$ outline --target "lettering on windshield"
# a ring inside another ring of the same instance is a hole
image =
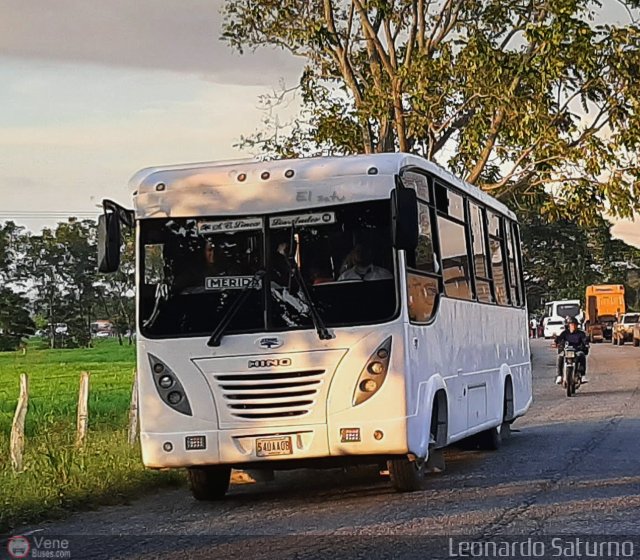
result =
[[[217,221],[198,222],[198,233],[202,234],[206,234],[245,231],[260,229],[263,227],[263,218],[246,218],[242,219],[237,219]]]
[[[243,289],[246,287],[252,287],[256,289],[260,289],[262,285],[261,279],[257,279],[252,276],[222,276],[218,277],[207,277],[205,280],[205,286],[206,290],[218,290],[239,289]]]
[[[285,216],[281,217],[270,217],[270,227],[275,228],[280,228],[291,227],[292,225],[301,226],[310,226],[317,225],[332,224],[336,222],[335,212],[325,212],[321,213],[317,213]]]

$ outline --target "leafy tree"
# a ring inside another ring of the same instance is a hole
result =
[[[6,351],[18,349],[22,343],[23,339],[33,334],[35,330],[35,325],[29,314],[28,305],[27,300],[10,289],[1,286],[0,291],[0,351]]]
[[[287,97],[287,90],[265,98],[270,111],[266,130],[240,140],[242,146],[256,148],[268,156],[367,153],[393,151],[413,152],[438,161],[490,193],[537,209],[553,221],[563,216],[594,223],[606,208],[615,215],[629,216],[639,205],[640,88],[636,87],[640,68],[640,26],[634,21],[622,26],[594,24],[599,0],[225,0],[223,37],[239,52],[264,46],[278,46],[305,60],[306,66],[297,89],[302,105],[300,116],[284,128],[277,121],[277,104]],[[631,12],[639,6],[638,0],[618,0]]]
[[[16,281],[17,264],[19,249],[19,242],[24,230],[11,221],[0,225],[0,351],[15,350],[21,345],[23,339],[34,332],[35,326],[29,315],[28,301],[13,291],[9,286]]]
[[[35,312],[47,318],[50,331],[50,347],[60,346],[85,345],[90,344],[90,325],[92,321],[96,298],[94,286],[96,275],[95,222],[88,220],[80,221],[70,218],[68,222],[59,224],[55,229],[44,228],[41,235],[25,235],[22,239],[22,258],[18,268],[23,287],[27,290],[33,302]],[[55,325],[66,322],[68,329],[66,333],[55,333]]]
[[[540,311],[545,301],[567,298],[584,300],[586,286],[593,284],[624,284],[628,305],[637,308],[640,284],[640,250],[612,237],[610,232],[611,224],[601,218],[591,227],[583,227],[569,219],[550,222],[538,215],[528,213],[520,216],[523,247],[523,260],[529,308],[532,312]]]
[[[122,344],[122,335],[129,332],[128,341],[132,345],[135,328],[135,241],[133,233],[125,228],[123,232],[124,241],[119,270],[115,273],[98,276],[97,292],[100,302],[100,308],[115,325],[120,343]]]

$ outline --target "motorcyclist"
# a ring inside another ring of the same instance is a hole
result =
[[[557,385],[562,383],[562,378],[564,357],[562,354],[566,344],[576,349],[576,364],[581,374],[581,383],[587,383],[588,381],[586,374],[586,356],[589,352],[589,340],[585,332],[578,328],[579,322],[574,316],[568,320],[568,327],[559,335],[555,339],[555,343],[558,349],[557,374],[556,381]]]

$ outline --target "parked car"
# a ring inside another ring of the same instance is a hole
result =
[[[627,313],[622,315],[619,319],[613,326],[612,339],[612,343],[616,345],[622,345],[626,342],[632,342],[634,339],[634,328],[640,321],[640,313]]]
[[[561,334],[565,327],[565,322],[561,319],[549,319],[545,322],[544,331],[544,335],[545,339],[552,338]]]

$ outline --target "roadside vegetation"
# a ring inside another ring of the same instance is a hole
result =
[[[148,471],[143,467],[138,446],[130,447],[127,441],[128,414],[135,361],[135,346],[121,346],[114,339],[97,341],[94,348],[52,350],[43,348],[33,338],[25,354],[19,352],[0,352],[0,477],[0,534],[22,524],[63,514],[67,510],[88,508],[104,504],[122,503],[146,490],[162,485],[179,484],[182,479],[180,473]],[[19,391],[19,376],[22,372],[29,375],[29,404],[25,432],[25,459],[23,472],[13,473],[9,455],[10,430]],[[85,448],[81,450],[75,448],[76,411],[80,371],[91,372],[89,400],[89,431]]]

